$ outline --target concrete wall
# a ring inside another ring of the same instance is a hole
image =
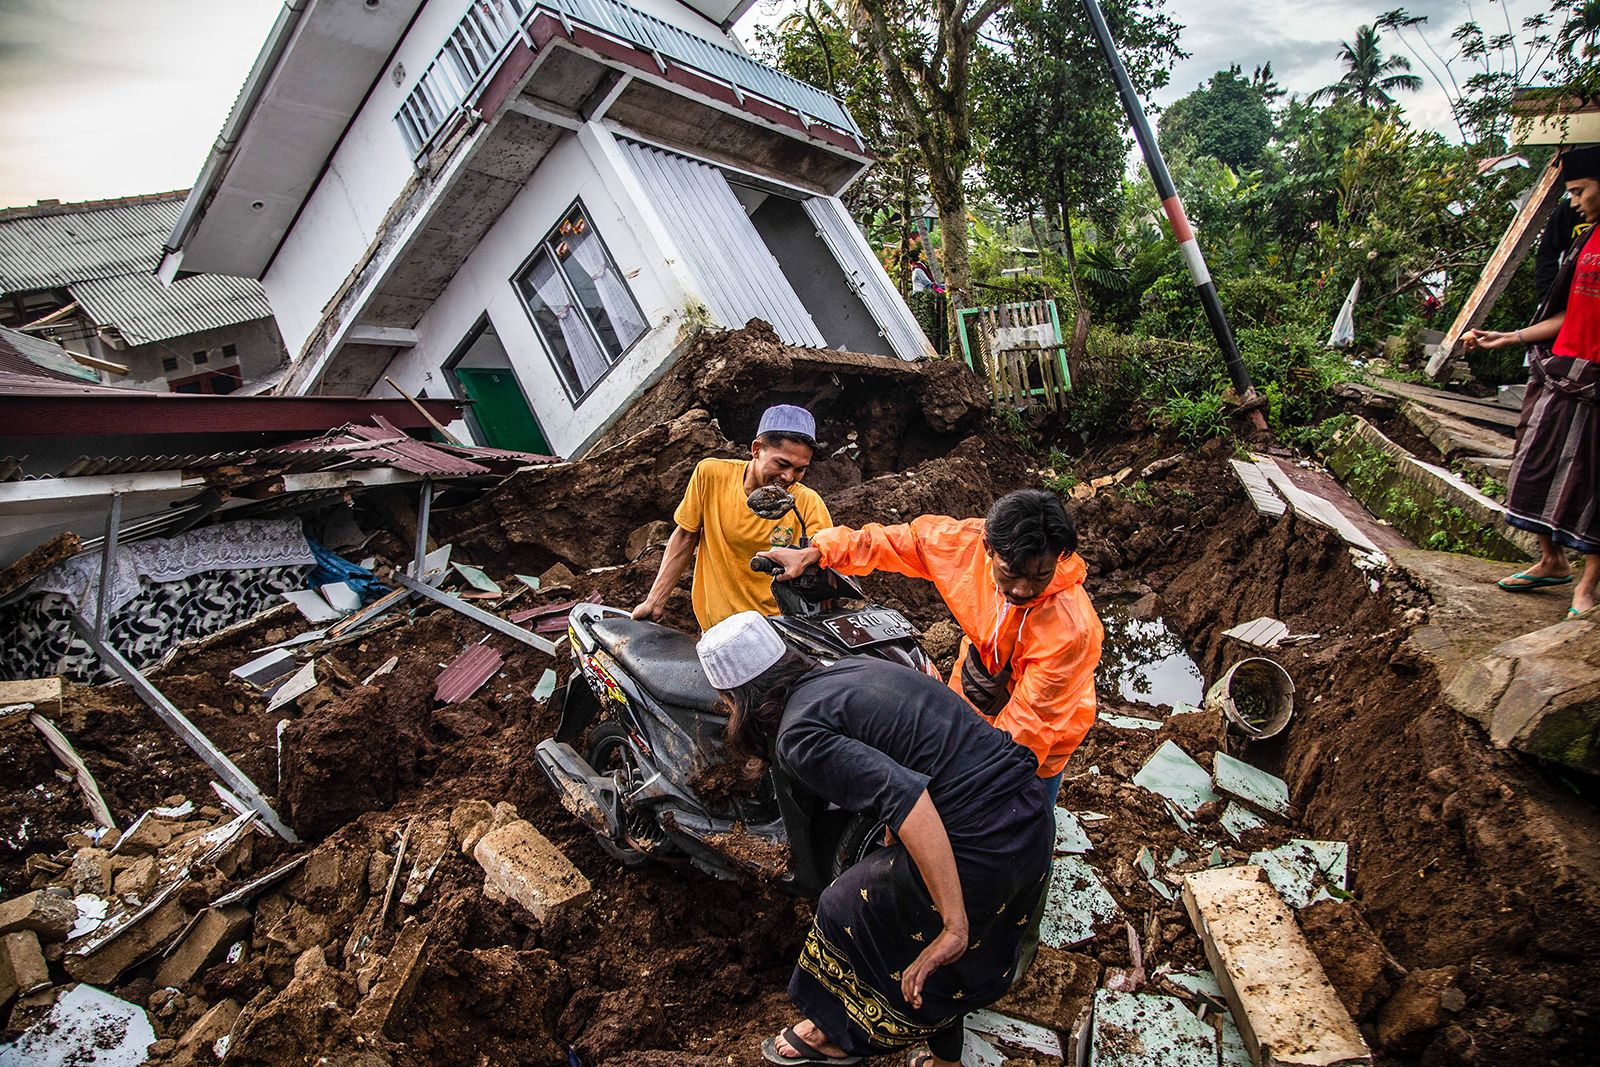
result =
[[[125,365],[129,370],[128,375],[100,374],[101,378],[110,384],[159,392],[170,391],[168,381],[183,379],[237,365],[246,385],[276,371],[286,363],[287,355],[273,320],[265,318],[226,327],[202,331],[163,341],[120,349],[103,343],[96,347],[87,339],[67,343],[69,350],[92,355]],[[193,363],[192,352],[210,349],[210,361],[200,366]],[[229,343],[237,347],[237,359],[229,359],[214,351]],[[170,372],[163,370],[163,358],[178,359],[178,369]]]
[[[488,316],[553,450],[564,457],[576,454],[668,360],[686,333],[685,309],[700,302],[691,280],[682,273],[677,255],[651,207],[636,196],[609,132],[591,123],[578,134],[562,137],[417,325],[418,345],[400,354],[386,371],[405,390],[437,398],[452,395],[442,367],[484,314]],[[580,199],[637,301],[650,328],[577,404],[570,398],[512,280],[547,232],[562,218],[574,199]],[[387,385],[379,385],[374,395],[392,395]]]
[[[433,0],[426,4],[355,119],[262,280],[289,352],[298,357],[334,294],[379,235],[386,215],[413,176],[412,163],[393,116],[468,9],[471,0]],[[738,43],[676,0],[629,0],[636,8],[736,50]],[[398,85],[394,74],[403,68]]]

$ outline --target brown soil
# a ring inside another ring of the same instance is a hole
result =
[[[285,713],[281,805],[314,841],[305,868],[256,899],[248,950],[238,962],[213,965],[182,991],[184,1007],[156,1019],[159,1035],[174,1039],[223,996],[245,1005],[227,1062],[252,1065],[333,1062],[363,1065],[565,1063],[570,1048],[586,1064],[754,1064],[760,1039],[792,1020],[784,989],[811,907],[754,879],[721,883],[684,866],[623,870],[555,800],[532,756],[556,715],[529,695],[550,659],[495,636],[506,665],[470,700],[445,710],[431,705],[436,671],[485,631],[431,603],[412,609],[395,627],[334,650],[325,686]],[[1351,841],[1358,924],[1318,919],[1312,942],[1346,966],[1329,968],[1385,1063],[1537,1064],[1584,1061],[1598,1034],[1593,988],[1599,906],[1593,806],[1486,741],[1438,700],[1438,680],[1405,643],[1426,599],[1390,577],[1376,594],[1332,537],[1291,518],[1269,523],[1254,515],[1227,472],[1228,446],[1202,448],[1162,475],[1073,504],[1096,597],[1154,591],[1208,678],[1240,655],[1217,635],[1239,621],[1268,613],[1321,640],[1278,655],[1299,691],[1297,719],[1281,740],[1251,749],[1250,759],[1288,779],[1297,817],[1227,852],[1231,861],[1296,834]],[[866,363],[822,370],[758,329],[711,337],[612,432],[611,448],[586,461],[520,473],[477,500],[438,513],[436,535],[498,578],[564,564],[572,577],[517,607],[590,596],[626,607],[649,587],[660,553],[627,559],[630,533],[669,516],[696,460],[737,453],[760,407],[778,398],[816,404],[832,454],[817,475],[840,522],[895,521],[926,511],[979,515],[997,494],[1038,480],[1019,441],[984,427],[976,382],[946,364],[920,370]],[[1204,764],[1223,738],[1216,716],[1172,717],[1157,732],[1093,729],[1069,768],[1062,804],[1112,816],[1087,825],[1107,886],[1133,922],[1147,966],[1203,967],[1201,946],[1179,904],[1159,898],[1132,865],[1143,846],[1160,862],[1189,843],[1161,803],[1127,781],[1162,740],[1173,739]],[[121,821],[179,791],[206,802],[210,775],[123,686],[69,690],[78,718],[64,722]],[[452,816],[467,801],[510,804],[561,849],[593,884],[588,902],[537,923],[517,906],[484,897],[482,871],[451,834]],[[272,636],[262,632],[179,657],[157,681],[263,787],[275,791],[277,714],[227,672]],[[25,730],[0,736],[0,881],[21,888],[29,852],[59,853],[83,816],[80,800]],[[949,655],[949,617],[927,586],[887,575],[867,580],[869,594],[904,611]],[[433,876],[413,902],[379,914],[401,829],[410,823],[413,855],[442,839]],[[421,937],[414,991],[381,1033],[359,1015],[385,971]],[[1140,434],[1081,455],[1079,474],[1098,475],[1172,455],[1176,446]],[[1127,933],[1119,924],[1078,949],[1109,967],[1130,966]],[[154,1003],[153,962],[129,970],[114,990],[141,1003]],[[282,850],[260,846],[245,878],[282,859]],[[369,686],[354,684],[394,654],[401,664]],[[693,626],[682,591],[670,620]],[[1149,714],[1106,698],[1105,711]]]

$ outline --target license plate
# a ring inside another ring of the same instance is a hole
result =
[[[859,648],[889,641],[915,637],[918,632],[915,626],[900,613],[891,609],[857,612],[826,621],[824,625],[841,641],[851,648]]]

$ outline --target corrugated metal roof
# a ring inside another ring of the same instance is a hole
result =
[[[335,469],[351,458],[344,451],[335,449],[304,450],[292,452],[269,448],[255,450],[224,452],[205,455],[147,455],[112,457],[80,457],[56,476],[63,477],[106,475],[162,471],[206,472],[229,466],[251,466],[259,476],[269,471],[282,474]]]
[[[21,292],[64,287],[77,281],[123,275],[152,273],[158,265],[166,238],[173,229],[185,196],[180,192],[135,202],[106,205],[63,205],[59,212],[0,218],[0,293]]]
[[[259,281],[218,275],[197,275],[176,280],[169,287],[149,272],[83,280],[68,285],[68,291],[89,318],[102,327],[115,327],[130,345],[144,344],[270,317],[271,310]]]
[[[57,343],[22,332],[0,327],[0,367],[19,373],[28,374],[37,371],[52,379],[98,383],[98,378],[92,370],[78,363]]]
[[[446,704],[457,703],[471,697],[503,664],[503,657],[500,652],[486,645],[480,644],[469,648],[456,657],[436,679],[435,700]]]

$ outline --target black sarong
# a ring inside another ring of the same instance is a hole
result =
[[[1517,433],[1517,447],[1507,486],[1506,521],[1514,527],[1549,536],[1559,545],[1587,554],[1600,553],[1600,425],[1600,362],[1554,355],[1538,347],[1529,349],[1530,376]]]

